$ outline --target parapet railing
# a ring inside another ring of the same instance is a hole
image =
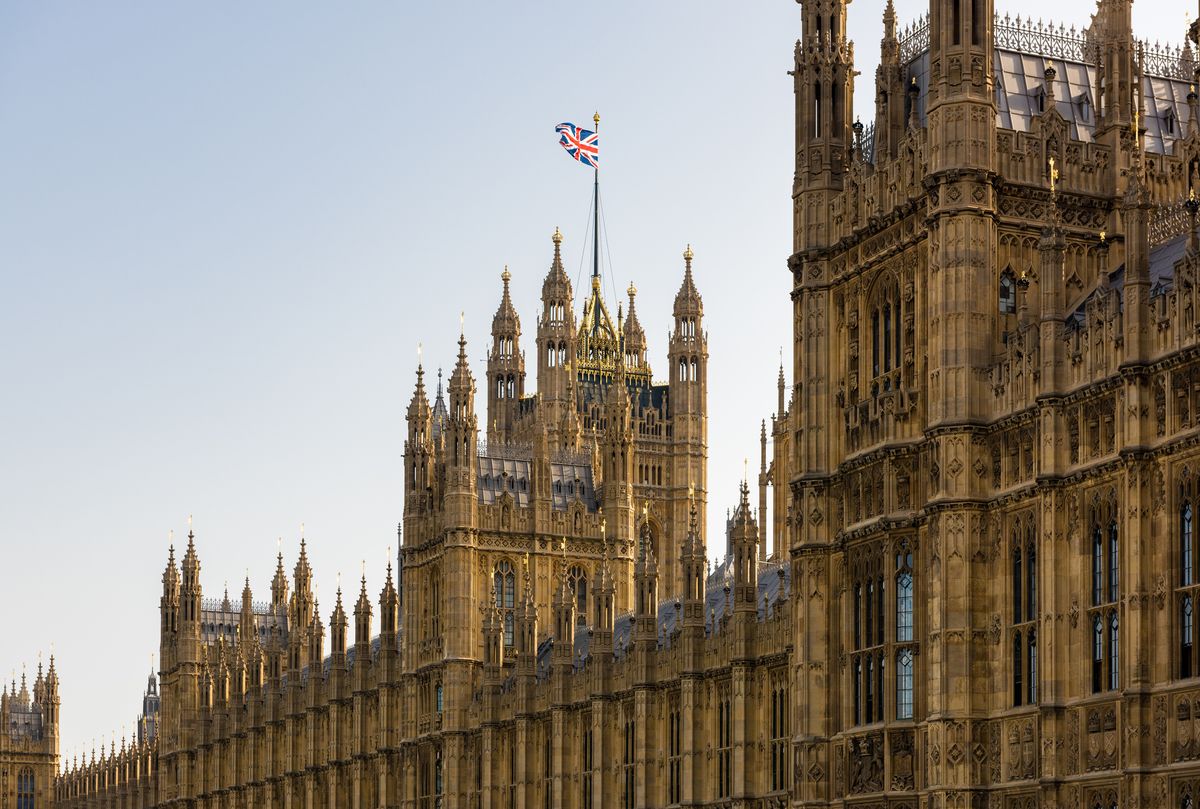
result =
[[[996,48],[1080,63],[1092,63],[1096,61],[1095,45],[1088,30],[1006,14],[1002,18],[997,14],[994,18],[994,35]],[[1197,63],[1190,47],[1136,39],[1137,56],[1142,72],[1148,76],[1186,81],[1193,81]],[[904,28],[898,37],[900,62],[908,65],[928,50],[930,46],[929,18],[927,13]]]

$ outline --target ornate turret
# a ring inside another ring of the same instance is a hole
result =
[[[345,654],[347,649],[347,617],[343,607],[341,586],[337,588],[335,606],[330,618],[331,640],[331,652],[336,662],[340,661],[344,663]]]
[[[1136,43],[1132,28],[1132,0],[1098,0],[1089,28],[1089,38],[1096,48],[1099,60],[1096,82],[1100,90],[1097,113],[1097,133],[1114,128],[1123,134],[1129,131],[1138,101],[1138,76],[1135,61]]]
[[[239,643],[243,648],[257,646],[257,633],[255,619],[253,610],[252,593],[248,574],[246,576],[242,593],[239,621]]]
[[[324,626],[320,617],[318,600],[314,597],[312,605],[312,620],[308,629],[308,662],[310,678],[315,678],[319,679],[323,677],[324,645]]]
[[[294,589],[288,604],[287,612],[288,620],[288,634],[287,645],[289,670],[297,671],[305,667],[308,661],[307,656],[308,651],[306,637],[308,626],[311,620],[312,612],[311,570],[308,564],[305,543],[302,538],[300,552],[294,570]],[[299,682],[294,678],[289,681],[289,685]]]
[[[380,644],[381,650],[392,652],[397,651],[397,646],[399,611],[399,599],[393,580],[392,567],[390,560],[387,566],[385,583],[380,595],[380,615],[381,621],[380,632],[381,640]]]
[[[591,655],[599,657],[611,657],[613,653],[614,631],[616,610],[615,595],[615,585],[610,565],[607,538],[604,542],[604,555],[596,575],[596,580],[593,587],[593,635],[590,646]]]
[[[750,506],[748,483],[743,479],[740,488],[740,502],[732,518],[731,539],[731,548],[733,560],[733,571],[734,611],[752,611],[756,609],[757,590],[758,544],[758,526]]]
[[[572,285],[563,267],[561,255],[562,233],[556,228],[553,235],[554,253],[551,268],[544,281],[541,294],[542,312],[538,320],[537,341],[538,392],[543,402],[566,402],[568,388],[568,368],[575,368],[575,321]],[[551,416],[548,421],[556,424],[558,419]]]
[[[759,558],[764,561],[767,557],[767,488],[769,480],[767,453],[767,434],[765,418],[761,423],[760,434],[760,468],[758,480],[759,497],[757,519],[762,531],[762,540],[759,544]],[[777,547],[774,552],[780,552]]]
[[[286,608],[288,597],[288,584],[284,568],[282,555],[281,551],[277,553],[277,565],[272,582],[271,588],[272,600],[272,608],[277,614],[281,614]]]
[[[904,66],[900,63],[900,49],[896,31],[896,11],[892,0],[888,0],[883,16],[884,32],[880,47],[880,62],[876,72],[876,106],[874,154],[877,166],[883,158],[894,156],[896,146],[904,135],[906,123],[906,106]]]
[[[405,473],[405,490],[404,505],[405,515],[420,512],[432,507],[432,494],[435,445],[433,434],[433,415],[425,392],[423,367],[418,363],[415,389],[407,411],[407,434],[404,451]],[[441,386],[439,377],[439,399],[441,394]],[[405,533],[413,534],[411,530]]]
[[[639,550],[634,572],[636,599],[633,636],[635,642],[644,647],[653,648],[657,639],[658,587],[658,564],[655,556],[649,522],[644,520],[639,541]]]
[[[646,333],[639,320],[635,306],[636,288],[631,282],[627,290],[628,298],[628,312],[622,327],[624,342],[624,362],[628,369],[643,369],[648,365],[646,356],[647,342]]]
[[[372,608],[367,591],[365,573],[361,582],[360,594],[354,609],[355,629],[356,665],[367,662],[365,658],[369,658],[369,651],[371,631]]]
[[[181,566],[181,573],[179,593],[179,626],[178,641],[176,645],[176,662],[195,665],[202,657],[201,643],[201,627],[202,587],[199,580],[200,563],[194,544],[194,534],[189,527],[187,548]]]
[[[831,238],[830,212],[834,195],[841,190],[851,145],[850,123],[853,106],[853,47],[846,38],[846,20],[848,0],[798,0],[802,8],[802,37],[795,45],[793,78],[796,101],[796,166],[794,192],[795,252],[827,245]]]
[[[674,326],[669,345],[671,406],[673,415],[683,414],[703,417],[706,412],[707,342],[703,327],[703,303],[695,284],[692,272],[693,253],[689,244],[683,254],[685,265],[684,277],[675,298],[673,310]]]
[[[179,629],[180,597],[180,576],[175,560],[173,543],[169,549],[169,558],[162,577],[163,591],[160,601],[160,649],[162,649],[164,668],[174,665],[175,657],[175,645]]]
[[[450,412],[444,448],[445,479],[444,518],[446,527],[464,529],[475,525],[478,432],[474,403],[476,388],[467,357],[465,336],[460,331],[458,358],[449,383]]]
[[[689,492],[689,514],[688,531],[680,551],[680,559],[682,579],[682,618],[684,627],[704,627],[704,607],[706,568],[706,554],[704,540],[700,533],[698,514],[693,492]]]
[[[519,403],[524,394],[525,367],[523,354],[520,348],[520,320],[511,300],[509,285],[511,276],[506,266],[501,276],[503,284],[502,300],[492,322],[492,343],[488,357],[488,410],[487,433],[489,441],[509,442],[513,439],[519,412]]]
[[[554,644],[552,654],[553,663],[556,670],[565,673],[569,673],[573,661],[574,637],[576,621],[575,596],[570,584],[566,554],[566,542],[565,537],[562,542],[563,559],[559,570],[558,583],[552,601],[552,609],[554,616]]]
[[[484,670],[485,682],[495,689],[500,686],[504,657],[503,620],[500,609],[497,605],[497,591],[493,580],[489,598],[482,608],[483,616],[484,648]]]
[[[538,619],[536,603],[534,599],[532,579],[528,567],[528,558],[525,558],[523,568],[523,596],[517,612],[516,626],[518,646],[517,676],[531,683],[535,676],[538,638]]]

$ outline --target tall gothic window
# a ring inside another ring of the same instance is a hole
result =
[[[629,709],[623,729],[623,752],[622,765],[623,787],[623,804],[626,809],[634,809],[635,803],[634,763],[635,759],[635,722],[631,715],[633,709]]]
[[[674,804],[680,803],[682,799],[682,772],[681,768],[682,752],[681,714],[677,694],[672,697],[668,718],[669,803]]]
[[[854,664],[853,669],[854,725],[882,721],[884,710],[884,648],[886,635],[884,579],[879,573],[880,560],[877,553],[865,554],[859,563],[858,579],[854,586]]]
[[[787,768],[788,762],[789,711],[786,675],[772,679],[770,713],[770,727],[771,791],[781,791],[788,788]]]
[[[722,798],[730,797],[732,785],[732,727],[730,698],[727,690],[723,690],[718,701],[717,726],[718,736],[717,745],[718,759],[717,763],[718,771],[718,788],[717,797]]]
[[[1092,635],[1092,692],[1118,689],[1120,684],[1119,671],[1119,622],[1118,601],[1120,589],[1120,554],[1119,529],[1115,500],[1094,503],[1091,508],[1092,604],[1089,610],[1089,624]]]
[[[1000,314],[1014,314],[1017,308],[1016,301],[1016,287],[1014,278],[1012,274],[1008,269],[1000,276],[998,301]]]
[[[900,643],[913,641],[913,591],[912,552],[908,551],[897,554],[897,565],[898,569],[896,595],[896,641]]]
[[[896,657],[888,627],[895,626],[895,642],[911,643],[913,635],[913,589],[912,553],[906,543],[901,543],[895,551],[896,569],[885,569],[888,552],[878,544],[869,545],[856,551],[851,565],[853,598],[848,640],[852,640],[850,675],[852,682],[847,684],[852,695],[852,724],[866,724],[883,721],[887,710],[889,681],[886,676],[888,659]],[[889,601],[888,578],[896,584],[896,597]],[[889,609],[895,611],[889,621]]]
[[[587,606],[588,586],[586,569],[575,564],[568,569],[568,584],[575,598],[576,624],[586,624],[587,618]]]
[[[872,358],[873,394],[894,389],[900,386],[899,370],[902,358],[902,316],[899,289],[894,277],[881,279],[874,294],[870,316],[872,331]]]
[[[504,643],[506,648],[512,648],[515,643],[515,577],[511,563],[507,560],[502,560],[495,567],[493,578],[496,606],[501,610],[504,630]]]
[[[16,791],[17,797],[16,805],[17,809],[34,809],[35,803],[35,784],[34,773],[32,768],[27,767],[20,770],[17,776],[17,787]]]
[[[1033,515],[1016,519],[1010,535],[1011,573],[1012,648],[1011,661],[1013,705],[1034,704],[1037,698],[1037,548]]]
[[[1197,574],[1197,560],[1194,547],[1195,537],[1195,509],[1200,502],[1197,498],[1197,481],[1185,469],[1180,490],[1177,567],[1177,638],[1178,660],[1177,669],[1179,678],[1189,678],[1197,675],[1198,663],[1197,624],[1194,613],[1200,593],[1200,578]]]
[[[580,715],[581,743],[581,751],[582,773],[580,781],[581,796],[580,805],[583,809],[593,809],[592,781],[594,764],[593,755],[593,738],[591,724],[591,711],[586,711]]]
[[[897,657],[896,686],[897,698],[896,719],[913,719],[913,661],[911,649],[902,648]]]
[[[895,651],[893,655],[895,662],[895,718],[903,720],[913,718],[915,648],[913,644],[914,638],[914,561],[913,550],[907,541],[900,541],[894,555],[896,593],[895,597],[894,636]],[[882,683],[882,668],[879,674]],[[880,690],[882,696],[882,684]]]
[[[549,720],[542,722],[543,760],[543,777],[542,781],[543,801],[545,809],[551,809],[553,797],[552,781],[553,775],[552,746],[553,735]]]

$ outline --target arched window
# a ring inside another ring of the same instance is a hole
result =
[[[873,641],[873,624],[872,620],[873,616],[874,597],[874,583],[868,579],[866,594],[866,624],[865,635],[868,645]],[[868,708],[868,714],[870,714],[869,706]]]
[[[1097,525],[1093,527],[1092,546],[1092,605],[1098,605],[1102,603],[1103,593],[1103,548],[1101,528]]]
[[[913,578],[911,568],[912,553],[898,554],[898,561],[901,570],[897,573],[896,614],[896,642],[911,642],[913,638]]]
[[[1016,289],[1015,280],[1011,271],[1005,270],[1000,276],[998,300],[1000,313],[1005,314],[1012,314],[1016,312]]]
[[[814,83],[814,113],[813,117],[814,127],[813,133],[815,137],[819,137],[823,134],[822,117],[822,87],[820,82]],[[820,28],[820,19],[818,16],[818,29]]]
[[[1192,659],[1193,655],[1193,634],[1194,630],[1193,611],[1193,600],[1190,594],[1184,596],[1181,602],[1180,615],[1180,662],[1179,669],[1181,678],[1191,677],[1193,673]]]
[[[1191,502],[1185,502],[1181,510],[1180,521],[1180,584],[1187,587],[1193,583],[1193,515]]]
[[[1037,694],[1036,630],[1037,626],[1037,557],[1034,515],[1030,515],[1018,520],[1011,531],[1011,569],[1013,650],[1012,655],[1013,704],[1017,706],[1036,703]]]
[[[1119,618],[1116,610],[1112,610],[1109,617],[1109,677],[1108,686],[1109,690],[1116,690],[1119,686]]]
[[[913,715],[913,660],[911,650],[905,648],[900,651],[897,661],[896,688],[897,719],[911,719]]]
[[[861,658],[856,658],[854,666],[853,705],[854,714],[853,719],[853,724],[858,724],[862,723],[861,697],[862,671],[862,662]]]
[[[1021,633],[1016,631],[1013,635],[1011,664],[1013,685],[1013,704],[1019,706],[1023,704],[1024,691],[1022,681],[1023,668],[1022,661],[1023,646]]]
[[[1118,598],[1119,586],[1119,561],[1118,528],[1116,520],[1114,517],[1109,523],[1108,534],[1108,557],[1109,566],[1108,589],[1108,602],[1116,602]]]
[[[1196,492],[1196,482],[1186,469],[1183,474],[1184,481],[1180,491],[1182,503],[1179,507],[1178,584],[1177,596],[1178,614],[1177,636],[1179,657],[1178,674],[1179,678],[1189,678],[1197,675],[1198,660],[1197,655],[1197,628],[1194,612],[1200,592],[1200,586],[1197,581],[1194,542],[1194,507]]]
[[[1012,601],[1013,623],[1018,624],[1022,622],[1022,596],[1023,584],[1021,547],[1017,544],[1012,551]]]
[[[17,794],[16,809],[34,809],[35,803],[35,780],[32,768],[26,767],[19,771],[17,778]]]
[[[1102,616],[1094,615],[1092,623],[1092,682],[1093,692],[1099,692],[1103,690],[1104,635]]]
[[[568,573],[568,584],[575,596],[576,620],[578,624],[586,624],[588,587],[586,569],[577,565],[569,568]]]
[[[507,560],[502,560],[495,566],[493,578],[493,586],[495,591],[496,607],[500,609],[503,617],[504,635],[504,643],[506,648],[514,647],[515,640],[515,577],[511,563]]]
[[[1036,544],[1031,537],[1026,546],[1026,614],[1029,620],[1037,620],[1037,559]]]
[[[1038,663],[1037,640],[1037,630],[1030,630],[1028,637],[1027,662],[1028,671],[1027,676],[1027,702],[1032,705],[1038,701]]]
[[[900,368],[902,355],[902,318],[898,286],[893,278],[885,278],[878,285],[871,308],[872,352],[871,364],[873,375],[877,380],[874,392],[886,391],[899,386],[899,380],[893,372]]]

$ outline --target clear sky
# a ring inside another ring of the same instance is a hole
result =
[[[634,281],[653,365],[664,379],[667,332],[685,244],[691,243],[710,336],[709,526],[719,527],[748,457],[755,472],[760,420],[773,412],[780,347],[788,344],[792,94],[788,71],[800,10],[791,0],[552,3],[261,2],[242,4],[14,0],[0,5],[0,617],[0,678],[54,649],[62,683],[63,752],[69,756],[133,723],[158,641],[158,603],[170,529],[180,544],[193,513],[206,595],[239,594],[247,568],[257,597],[267,593],[279,536],[290,574],[303,522],[324,612],[331,610],[338,570],[355,582],[363,558],[373,599],[401,516],[402,440],[420,340],[428,370],[452,365],[461,309],[477,379],[507,263],[530,357],[539,291],[559,226],[571,275],[582,265],[591,176],[557,146],[553,125],[602,113],[603,194],[611,258],[608,299]],[[870,120],[883,0],[857,0],[849,11],[860,76],[855,106]],[[1189,4],[1140,0],[1133,13],[1140,36],[1182,43]],[[1092,3],[1066,0],[1053,8],[1067,24],[1086,25]],[[1044,4],[1023,0],[1000,11],[1043,14]],[[899,20],[912,21],[926,6],[898,1]],[[713,529],[710,554],[724,544]]]

